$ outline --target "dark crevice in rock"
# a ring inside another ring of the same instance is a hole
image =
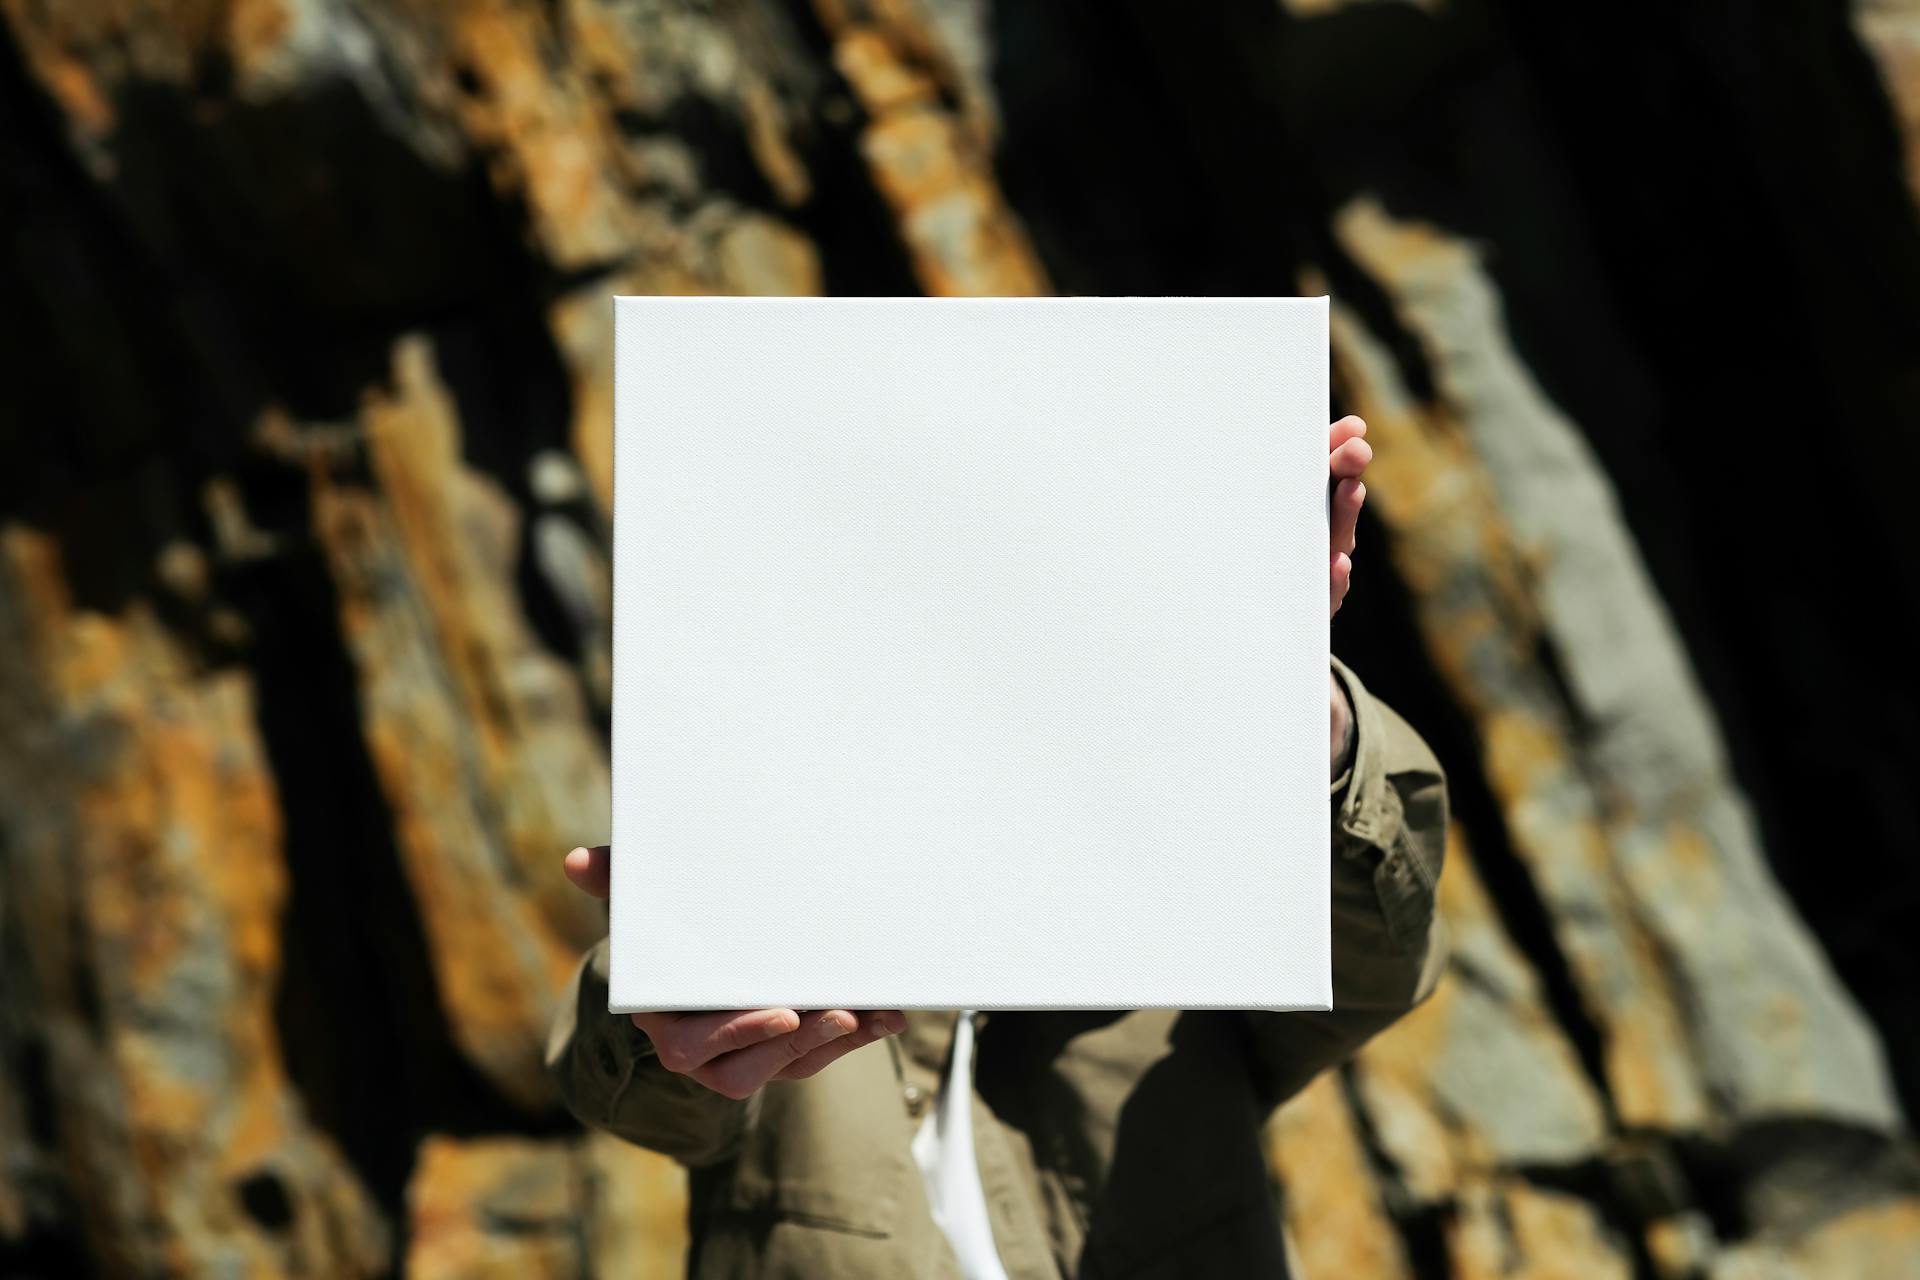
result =
[[[246,1176],[237,1183],[235,1191],[243,1209],[253,1221],[270,1231],[284,1231],[294,1220],[293,1204],[284,1181],[270,1170],[262,1170]]]
[[[701,201],[720,194],[753,209],[778,211],[783,205],[753,154],[740,117],[721,102],[692,92],[676,97],[656,118],[622,111],[618,121],[630,132],[670,138],[697,156]],[[694,206],[680,204],[680,212],[690,212]]]
[[[0,470],[0,511],[55,532],[78,604],[112,613],[152,589],[153,553],[193,524],[206,477],[244,464],[260,410],[275,403],[297,419],[342,420],[356,413],[362,391],[386,376],[393,338],[446,316],[472,313],[527,276],[519,212],[493,199],[478,168],[441,171],[389,134],[351,83],[330,81],[294,98],[247,106],[224,100],[215,107],[173,86],[134,83],[118,95],[114,175],[103,185],[84,172],[62,141],[66,127],[31,83],[8,31],[0,28],[0,182],[10,214],[0,266],[0,352],[9,392],[0,427],[10,466]]]
[[[1209,197],[1201,158],[1164,86],[1153,57],[1115,7],[1106,5],[997,3],[992,9],[993,85],[1004,127],[995,163],[1000,180],[1058,291],[1070,294],[1162,295],[1251,293],[1236,266],[1237,243],[1220,223],[1218,201]]]
[[[1153,0],[1130,0],[1121,8],[1145,56],[1150,82],[1160,95],[1193,160],[1198,194],[1206,203],[1225,278],[1203,292],[1259,296],[1297,294],[1314,210],[1304,199],[1288,136],[1295,127],[1285,85],[1272,74],[1286,58],[1288,27],[1281,7],[1261,0],[1234,0],[1209,6],[1205,21]]]
[[[1571,677],[1563,654],[1552,633],[1543,628],[1535,634],[1531,651],[1534,664],[1553,691],[1553,703],[1564,711],[1566,718],[1564,738],[1572,750],[1568,764],[1574,770],[1587,772],[1580,748],[1595,741],[1598,724],[1588,712],[1586,702]],[[1599,802],[1604,805],[1607,790],[1589,775]]]
[[[861,136],[869,121],[851,87],[832,65],[832,41],[809,4],[794,4],[791,14],[793,39],[808,61],[823,69],[809,87],[806,116],[811,124],[795,142],[810,182],[809,198],[785,216],[813,243],[820,261],[823,291],[830,296],[914,297],[923,293],[899,227],[861,153]]]
[[[1451,1273],[1442,1219],[1445,1209],[1418,1201],[1406,1185],[1403,1171],[1387,1152],[1373,1120],[1373,1115],[1359,1089],[1354,1071],[1349,1066],[1337,1069],[1342,1098],[1352,1118],[1360,1146],[1375,1185],[1381,1189],[1382,1207],[1398,1232],[1414,1276],[1443,1276]]]
[[[0,1078],[14,1094],[5,1103],[9,1119],[24,1126],[16,1132],[9,1123],[6,1137],[24,1139],[22,1145],[8,1148],[0,1175],[13,1202],[22,1212],[18,1236],[0,1232],[0,1275],[61,1277],[93,1275],[94,1263],[84,1233],[85,1216],[74,1201],[73,1188],[61,1178],[61,1102],[46,1037],[44,993],[31,986],[33,963],[18,912],[33,899],[26,878],[16,866],[22,851],[11,842],[5,822],[0,822]]]
[[[57,1140],[57,1098],[50,1079],[51,1065],[44,1041],[24,1028],[9,1028],[8,1045],[11,1063],[7,1078],[19,1091],[19,1111],[28,1124],[27,1135],[41,1150],[52,1150]],[[25,1010],[24,994],[8,990],[9,1008]],[[23,965],[17,972],[24,972],[25,958],[9,947],[7,961]]]
[[[1785,1117],[1746,1126],[1727,1139],[1693,1136],[1673,1143],[1672,1154],[1700,1195],[1700,1205],[1723,1239],[1745,1239],[1760,1229],[1791,1238],[1849,1210],[1899,1195],[1920,1196],[1920,1164],[1909,1146],[1889,1141],[1886,1135],[1816,1118]]]
[[[1920,677],[1905,651],[1920,628],[1916,559],[1889,551],[1920,545],[1920,511],[1904,492],[1920,465],[1920,435],[1886,427],[1920,418],[1920,238],[1893,115],[1846,7],[1795,0],[1765,14],[1718,2],[1668,14],[1655,42],[1628,21],[1572,23],[1526,4],[1488,3],[1510,29],[1547,151],[1559,156],[1585,226],[1583,254],[1620,304],[1608,313],[1566,308],[1563,293],[1520,291],[1508,300],[1514,333],[1547,386],[1583,427],[1608,471],[1723,723],[1737,776],[1758,812],[1767,853],[1788,892],[1881,1032],[1910,1115],[1920,1102],[1920,961],[1906,924],[1920,909],[1920,869],[1909,856],[1910,762],[1920,754]],[[1607,376],[1645,387],[1638,418],[1604,394]],[[1511,288],[1514,252],[1504,250],[1495,275]]]
[[[1418,402],[1432,404],[1438,400],[1436,377],[1431,359],[1417,335],[1401,322],[1392,299],[1376,280],[1361,270],[1324,224],[1314,229],[1309,255],[1311,266],[1325,276],[1332,299],[1355,316],[1370,336],[1385,348],[1408,395]],[[1330,215],[1332,208],[1323,203],[1319,205]]]
[[[0,262],[0,366],[8,391],[0,410],[0,442],[8,461],[0,472],[0,518],[21,518],[59,536],[68,586],[81,606],[113,612],[148,585],[152,550],[179,529],[184,517],[172,473],[202,466],[237,426],[224,412],[231,398],[213,393],[194,372],[195,353],[184,337],[182,307],[130,232],[62,143],[66,125],[32,86],[9,30],[0,24],[0,196],[5,240]]]
[[[200,289],[219,300],[223,325],[203,341],[214,376],[257,368],[268,393],[298,418],[338,419],[354,412],[361,390],[381,377],[393,335],[474,306],[517,272],[525,253],[516,211],[496,200],[484,172],[474,162],[448,166],[428,158],[391,132],[354,82],[330,78],[296,95],[247,105],[229,100],[209,111],[169,86],[138,83],[121,92],[116,154],[124,158],[107,192],[151,260],[176,289]]]
[[[64,1216],[58,1221],[75,1224],[74,1230],[58,1230],[47,1222],[35,1221],[20,1238],[0,1238],[0,1274],[16,1280],[81,1280],[102,1274],[92,1254],[88,1251],[77,1227],[81,1217],[76,1212]]]
[[[1609,1191],[1604,1198],[1617,1206],[1617,1218],[1623,1223],[1645,1225],[1699,1210],[1698,1191],[1684,1164],[1678,1158],[1674,1144],[1665,1135],[1628,1133],[1616,1136],[1598,1163]],[[1535,1166],[1526,1169],[1529,1177],[1552,1186],[1552,1172]]]
[[[1536,1164],[1517,1166],[1512,1172],[1532,1188],[1576,1198],[1598,1218],[1614,1249],[1630,1264],[1634,1275],[1642,1280],[1655,1280],[1664,1274],[1655,1264],[1646,1244],[1646,1230],[1652,1219],[1647,1211],[1653,1204],[1637,1195],[1630,1182],[1624,1182],[1610,1162],[1604,1159],[1552,1166]],[[1691,1208],[1690,1202],[1683,1199],[1677,1208]]]
[[[574,409],[571,380],[543,319],[532,280],[523,288],[504,292],[461,316],[444,320],[430,329],[435,364],[457,407],[464,460],[498,484],[520,514],[514,581],[521,610],[540,644],[573,667],[582,657],[582,639],[549,581],[538,570],[532,547],[533,517],[541,506],[532,490],[531,463],[541,452],[571,457],[570,432]]]
[[[992,13],[994,89],[1005,126],[996,171],[1057,288],[1063,293],[1166,295],[1282,295],[1296,292],[1305,214],[1282,150],[1285,134],[1270,73],[1284,33],[1277,7],[1252,0],[1209,6],[1206,19],[1159,4],[996,4]],[[1249,156],[1271,156],[1271,163],[1247,163]]]
[[[275,1015],[290,1077],[304,1099],[309,1118],[337,1141],[390,1223],[405,1224],[404,1190],[419,1140],[431,1131],[488,1132],[525,1130],[529,1119],[485,1084],[457,1050],[440,1004],[427,945],[394,841],[392,817],[365,749],[354,672],[342,645],[333,586],[316,551],[304,549],[267,569],[230,569],[222,585],[255,625],[255,642],[249,652],[259,726],[283,808],[290,889],[284,913],[284,964]],[[396,1232],[395,1266],[404,1248],[403,1232]]]
[[[1447,1205],[1407,1205],[1392,1214],[1407,1253],[1411,1274],[1416,1277],[1446,1277],[1454,1274],[1448,1239],[1457,1210]]]
[[[1687,1172],[1695,1194],[1694,1207],[1704,1215],[1718,1240],[1735,1241],[1751,1238],[1758,1225],[1751,1217],[1741,1191],[1741,1174],[1709,1143],[1676,1144],[1673,1154]]]

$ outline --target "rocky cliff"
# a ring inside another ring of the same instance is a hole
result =
[[[1442,896],[1458,947],[1433,1004],[1282,1111],[1269,1141],[1305,1275],[1862,1276],[1920,1272],[1920,1188],[1903,1117],[1920,1098],[1912,774],[1920,765],[1918,517],[1904,486],[1920,464],[1920,7],[1907,0],[1586,10],[1485,0],[1222,0],[1208,5],[960,0],[0,0],[0,1265],[22,1274],[675,1275],[684,1185],[670,1164],[572,1127],[538,1069],[543,1030],[567,966],[603,923],[559,876],[559,853],[606,835],[611,296],[652,292],[1332,294],[1339,408],[1365,414],[1377,450],[1356,584],[1334,646],[1432,740],[1452,775],[1457,824]]]

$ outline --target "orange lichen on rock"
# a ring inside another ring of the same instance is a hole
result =
[[[266,1275],[321,1268],[352,1275],[375,1273],[384,1261],[384,1226],[331,1141],[309,1128],[280,1058],[273,1006],[285,885],[280,814],[242,671],[205,671],[190,660],[142,601],[114,616],[77,610],[65,595],[58,552],[51,539],[16,528],[0,531],[0,597],[34,604],[2,629],[27,643],[0,683],[15,711],[0,741],[0,794],[11,808],[24,803],[9,787],[37,774],[40,820],[8,855],[7,895],[38,903],[38,911],[13,921],[28,962],[8,1000],[37,1011],[50,1068],[61,1077],[93,1081],[86,1095],[56,1091],[58,1133],[74,1194],[86,1205],[97,1250],[130,1270],[227,1271]],[[287,1208],[284,1229],[265,1230],[242,1209],[239,1187],[269,1177]],[[45,756],[23,775],[20,734],[59,738],[73,755]],[[84,994],[69,984],[83,972],[92,989]]]
[[[586,1275],[620,1276],[625,1280],[667,1280],[684,1274],[685,1173],[665,1158],[605,1138],[537,1139],[506,1137],[458,1138],[436,1134],[423,1141],[407,1191],[408,1237],[405,1275],[454,1278]]]
[[[1623,1243],[1614,1235],[1591,1204],[1570,1195],[1535,1188],[1518,1178],[1477,1185],[1463,1199],[1460,1213],[1447,1224],[1447,1239],[1453,1274],[1463,1280],[1611,1280],[1627,1280],[1634,1272]]]
[[[595,265],[624,258],[638,237],[637,216],[620,184],[616,137],[602,100],[549,53],[554,36],[541,9],[500,3],[475,3],[458,7],[450,37],[456,58],[478,90],[461,101],[468,134],[489,161],[494,180],[501,190],[525,199],[535,233],[552,262],[564,269]]]
[[[401,855],[427,933],[436,978],[456,1041],[503,1092],[529,1108],[550,1105],[553,1091],[539,1059],[555,998],[576,957],[605,928],[597,907],[563,880],[556,853],[600,837],[579,825],[607,812],[607,773],[575,677],[534,641],[514,592],[514,512],[488,479],[468,472],[458,459],[458,424],[424,346],[409,342],[398,353],[397,394],[370,399],[363,419],[377,492],[316,473],[315,530],[339,591],[341,624],[360,682],[361,710],[368,750],[393,815]]]
[[[469,1140],[430,1136],[422,1145],[408,1191],[408,1251],[405,1274],[427,1280],[479,1277],[551,1276],[586,1273],[577,1227],[578,1168],[569,1142],[504,1137]]]
[[[834,39],[834,58],[870,118],[862,137],[862,149],[876,185],[891,207],[923,289],[936,296],[1033,296],[1050,292],[1050,284],[1022,226],[1003,198],[975,123],[944,106],[934,92],[935,80],[925,66],[929,41],[909,12],[899,6],[878,6],[885,21],[871,21],[834,0],[816,6]]]
[[[1266,1156],[1283,1189],[1284,1216],[1290,1242],[1307,1276],[1370,1276],[1385,1280],[1411,1275],[1410,1265],[1381,1204],[1379,1190],[1336,1074],[1328,1072],[1280,1108],[1266,1131]]]

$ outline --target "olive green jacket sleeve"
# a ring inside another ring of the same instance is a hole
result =
[[[602,939],[578,965],[550,1031],[546,1064],[569,1110],[583,1123],[671,1157],[694,1169],[720,1163],[736,1154],[759,1109],[760,1095],[735,1101],[689,1078],[666,1070],[654,1054],[650,1039],[625,1016],[608,1013],[608,940]]]
[[[1274,1106],[1300,1090],[1325,1068],[1345,1059],[1370,1037],[1425,1000],[1438,982],[1446,954],[1445,928],[1436,913],[1436,885],[1442,867],[1449,811],[1445,772],[1422,737],[1389,706],[1372,695],[1347,665],[1336,657],[1331,662],[1354,711],[1355,736],[1350,768],[1331,784],[1332,836],[1331,900],[1333,1009],[1326,1012],[1251,1013],[1256,1066],[1264,1092]]]

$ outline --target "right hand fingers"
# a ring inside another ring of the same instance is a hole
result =
[[[796,1011],[771,1009],[690,1014],[662,1012],[632,1014],[632,1021],[651,1037],[662,1065],[732,1099],[746,1098],[772,1078],[801,1078],[788,1070],[804,1068],[809,1075],[845,1053],[904,1028],[904,1016],[897,1011],[872,1011],[864,1018],[849,1010]],[[838,1049],[822,1057],[819,1050]]]
[[[765,1009],[688,1013],[666,1012],[643,1012],[630,1015],[634,1024],[649,1035],[661,1064],[674,1073],[689,1074],[723,1055],[794,1033],[802,1024],[801,1015],[793,1009],[769,1008]]]
[[[858,1016],[851,1010],[819,1010],[804,1014],[799,1028],[790,1034],[720,1056],[690,1073],[692,1077],[716,1092],[734,1099],[746,1098],[788,1066],[807,1057],[810,1053],[858,1030],[860,1024]]]
[[[860,1016],[860,1028],[855,1032],[838,1038],[804,1055],[778,1071],[775,1078],[785,1080],[805,1079],[817,1073],[854,1050],[875,1042],[904,1029],[904,1015],[898,1010],[867,1011]]]

